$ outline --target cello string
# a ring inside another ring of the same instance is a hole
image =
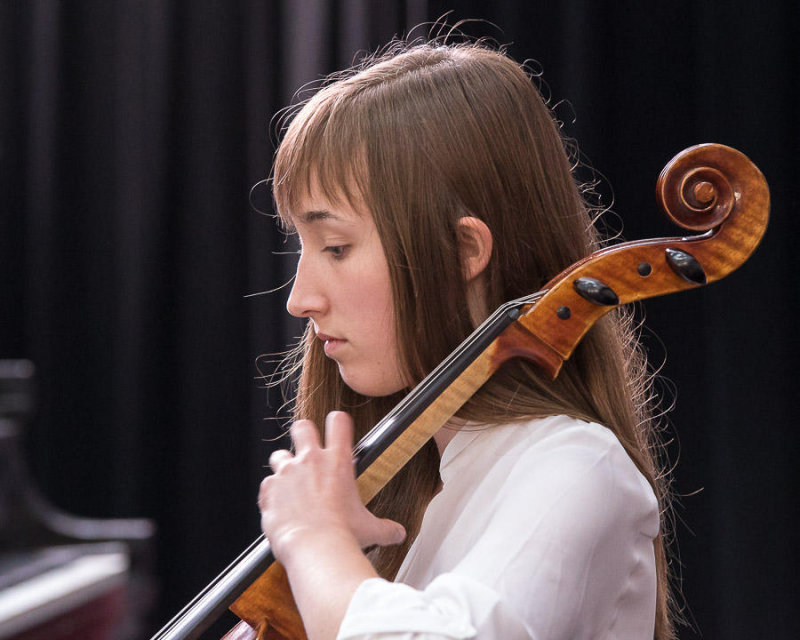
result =
[[[443,370],[445,370],[452,361],[456,359],[465,351],[476,342],[483,337],[490,327],[505,310],[505,306],[511,303],[506,303],[499,308],[452,352],[427,376],[384,417],[376,426],[404,411],[408,405],[415,400],[416,396],[437,382]]]
[[[527,304],[533,304],[546,293],[546,289],[505,303],[499,307],[466,339],[451,353],[402,400],[362,438],[356,446],[357,451],[362,442],[376,438],[385,429],[388,422],[397,419],[419,395],[438,383],[444,372],[448,370],[451,363],[478,341],[482,339],[499,317],[511,310]]]
[[[504,303],[492,314],[450,354],[409,394],[386,416],[394,415],[397,410],[401,410],[415,398],[418,389],[421,391],[427,388],[437,381],[443,371],[449,368],[451,362],[461,356],[461,354],[478,341],[490,330],[494,322],[509,311],[529,303],[533,303],[546,293],[546,291],[541,291]]]
[[[503,304],[446,358],[380,421],[361,439],[355,448],[355,452],[360,452],[367,442],[374,442],[380,439],[387,428],[396,421],[404,421],[403,413],[407,411],[410,404],[415,402],[417,398],[431,388],[441,384],[443,374],[448,373],[452,362],[458,358],[473,345],[484,337],[498,319],[512,309],[534,302],[544,295],[545,291],[535,293]]]

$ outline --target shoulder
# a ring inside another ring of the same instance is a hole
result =
[[[644,625],[652,625],[656,578],[653,538],[659,533],[659,510],[654,492],[613,433],[605,427],[563,416],[558,416],[521,423],[476,428],[451,441],[457,446],[443,456],[444,489],[431,503],[408,561],[407,576],[415,586],[429,584],[434,576],[449,572],[494,588],[523,621],[543,637],[595,637],[615,621],[645,620]]]
[[[652,488],[611,430],[599,424],[585,422],[566,416],[555,416],[522,423],[485,428],[470,446],[475,456],[489,456],[481,482],[487,481],[504,490],[497,492],[499,509],[507,501],[511,510],[521,503],[537,508],[525,511],[532,514],[546,512],[556,519],[560,513],[565,520],[577,517],[592,520],[596,526],[614,529],[621,525],[652,537],[657,534],[659,525],[658,504]]]

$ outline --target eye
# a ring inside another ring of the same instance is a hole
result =
[[[334,259],[338,260],[343,258],[349,248],[349,245],[333,245],[331,246],[326,246],[323,251],[331,254]]]

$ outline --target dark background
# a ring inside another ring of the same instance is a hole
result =
[[[773,217],[764,242],[746,266],[715,286],[646,303],[647,346],[662,372],[667,404],[674,401],[669,434],[675,468],[680,568],[692,628],[682,627],[680,638],[795,638],[798,597],[797,472],[798,435],[792,405],[797,396],[797,286],[795,162],[800,155],[798,112],[798,4],[793,0],[754,2],[499,1],[494,3],[411,0],[404,2],[333,1],[99,0],[0,2],[0,357],[33,359],[39,371],[38,412],[26,438],[29,463],[40,486],[55,504],[74,513],[102,517],[145,516],[157,521],[160,593],[153,629],[221,569],[258,533],[257,488],[276,428],[272,417],[279,403],[259,387],[255,359],[283,349],[299,331],[282,310],[286,291],[248,299],[244,295],[273,288],[288,280],[293,265],[274,223],[248,206],[248,189],[269,172],[274,140],[270,120],[303,83],[350,64],[356,50],[373,48],[452,9],[449,19],[480,18],[464,30],[508,44],[514,58],[537,60],[558,115],[602,179],[604,203],[614,197],[612,224],[629,239],[677,233],[657,212],[652,193],[657,175],[672,155],[690,144],[712,141],[733,145],[751,157],[769,179]]]

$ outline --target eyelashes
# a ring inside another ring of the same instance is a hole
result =
[[[333,245],[327,246],[322,251],[328,253],[336,260],[340,260],[345,257],[350,246],[351,245]]]
[[[324,247],[321,252],[330,254],[334,260],[340,260],[346,256],[352,246],[348,244],[343,244],[341,245],[329,245]],[[282,252],[274,252],[275,255],[287,255],[296,256],[298,262],[303,254],[302,248],[297,250]]]

